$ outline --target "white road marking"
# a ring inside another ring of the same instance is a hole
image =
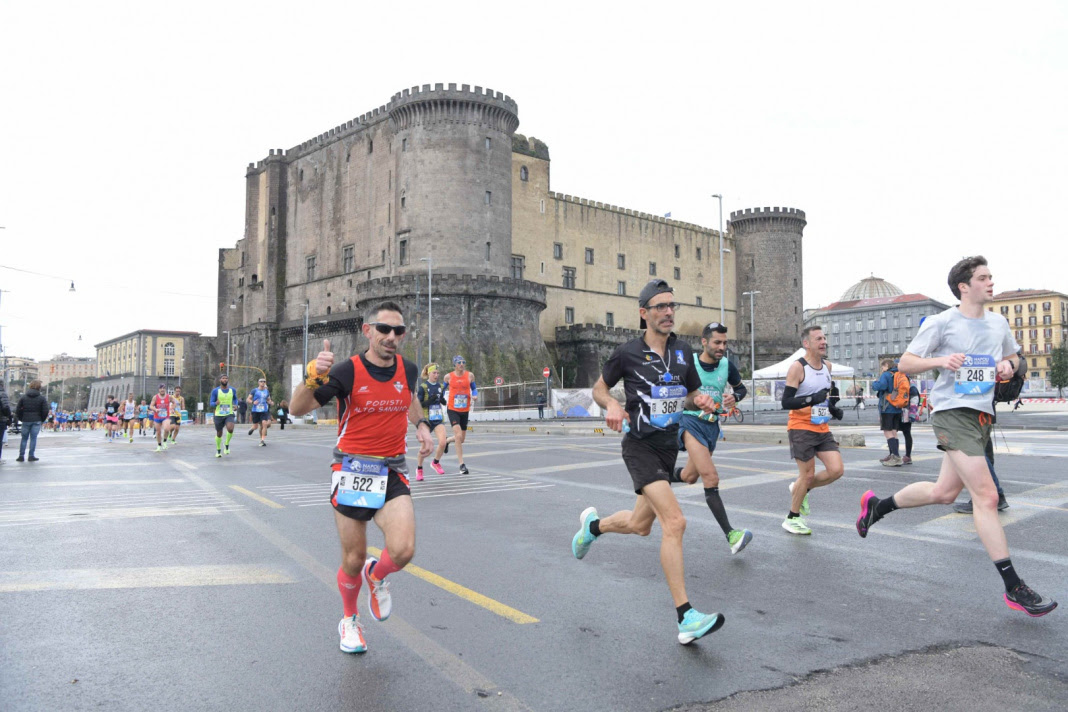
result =
[[[296,581],[287,571],[267,566],[247,565],[202,565],[197,566],[91,569],[68,569],[48,571],[0,571],[0,593],[54,590],[82,590],[235,585],[288,584]]]

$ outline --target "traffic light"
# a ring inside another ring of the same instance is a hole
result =
[[[225,370],[225,362],[221,362],[220,361],[219,366],[220,371]]]

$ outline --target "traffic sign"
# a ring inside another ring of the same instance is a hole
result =
[[[495,377],[494,381],[494,385],[499,386],[503,385],[504,381],[503,377],[497,376],[499,377]]]
[[[547,379],[551,376],[551,371],[549,367],[545,367],[543,370],[543,377]]]

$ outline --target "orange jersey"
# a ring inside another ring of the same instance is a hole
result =
[[[812,395],[824,389],[830,389],[831,385],[830,369],[827,361],[822,362],[820,369],[814,369],[802,358],[797,360],[802,364],[804,376],[797,390],[797,396],[803,396]],[[825,418],[813,417],[813,407],[807,407],[789,411],[787,429],[806,430],[813,432],[822,433],[830,432],[830,428],[828,423],[829,417]],[[813,404],[826,408],[827,404],[825,402],[821,404]],[[817,425],[813,420],[825,420]]]
[[[471,372],[466,371],[461,375],[457,375],[454,371],[448,374],[448,396],[447,409],[458,412],[466,412],[470,410],[472,390],[471,387]]]

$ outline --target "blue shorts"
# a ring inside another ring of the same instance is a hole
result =
[[[720,426],[718,416],[711,420],[703,420],[691,415],[683,414],[678,432],[678,450],[685,450],[684,439],[684,433],[688,433],[709,450],[710,454],[714,451],[720,436]]]

